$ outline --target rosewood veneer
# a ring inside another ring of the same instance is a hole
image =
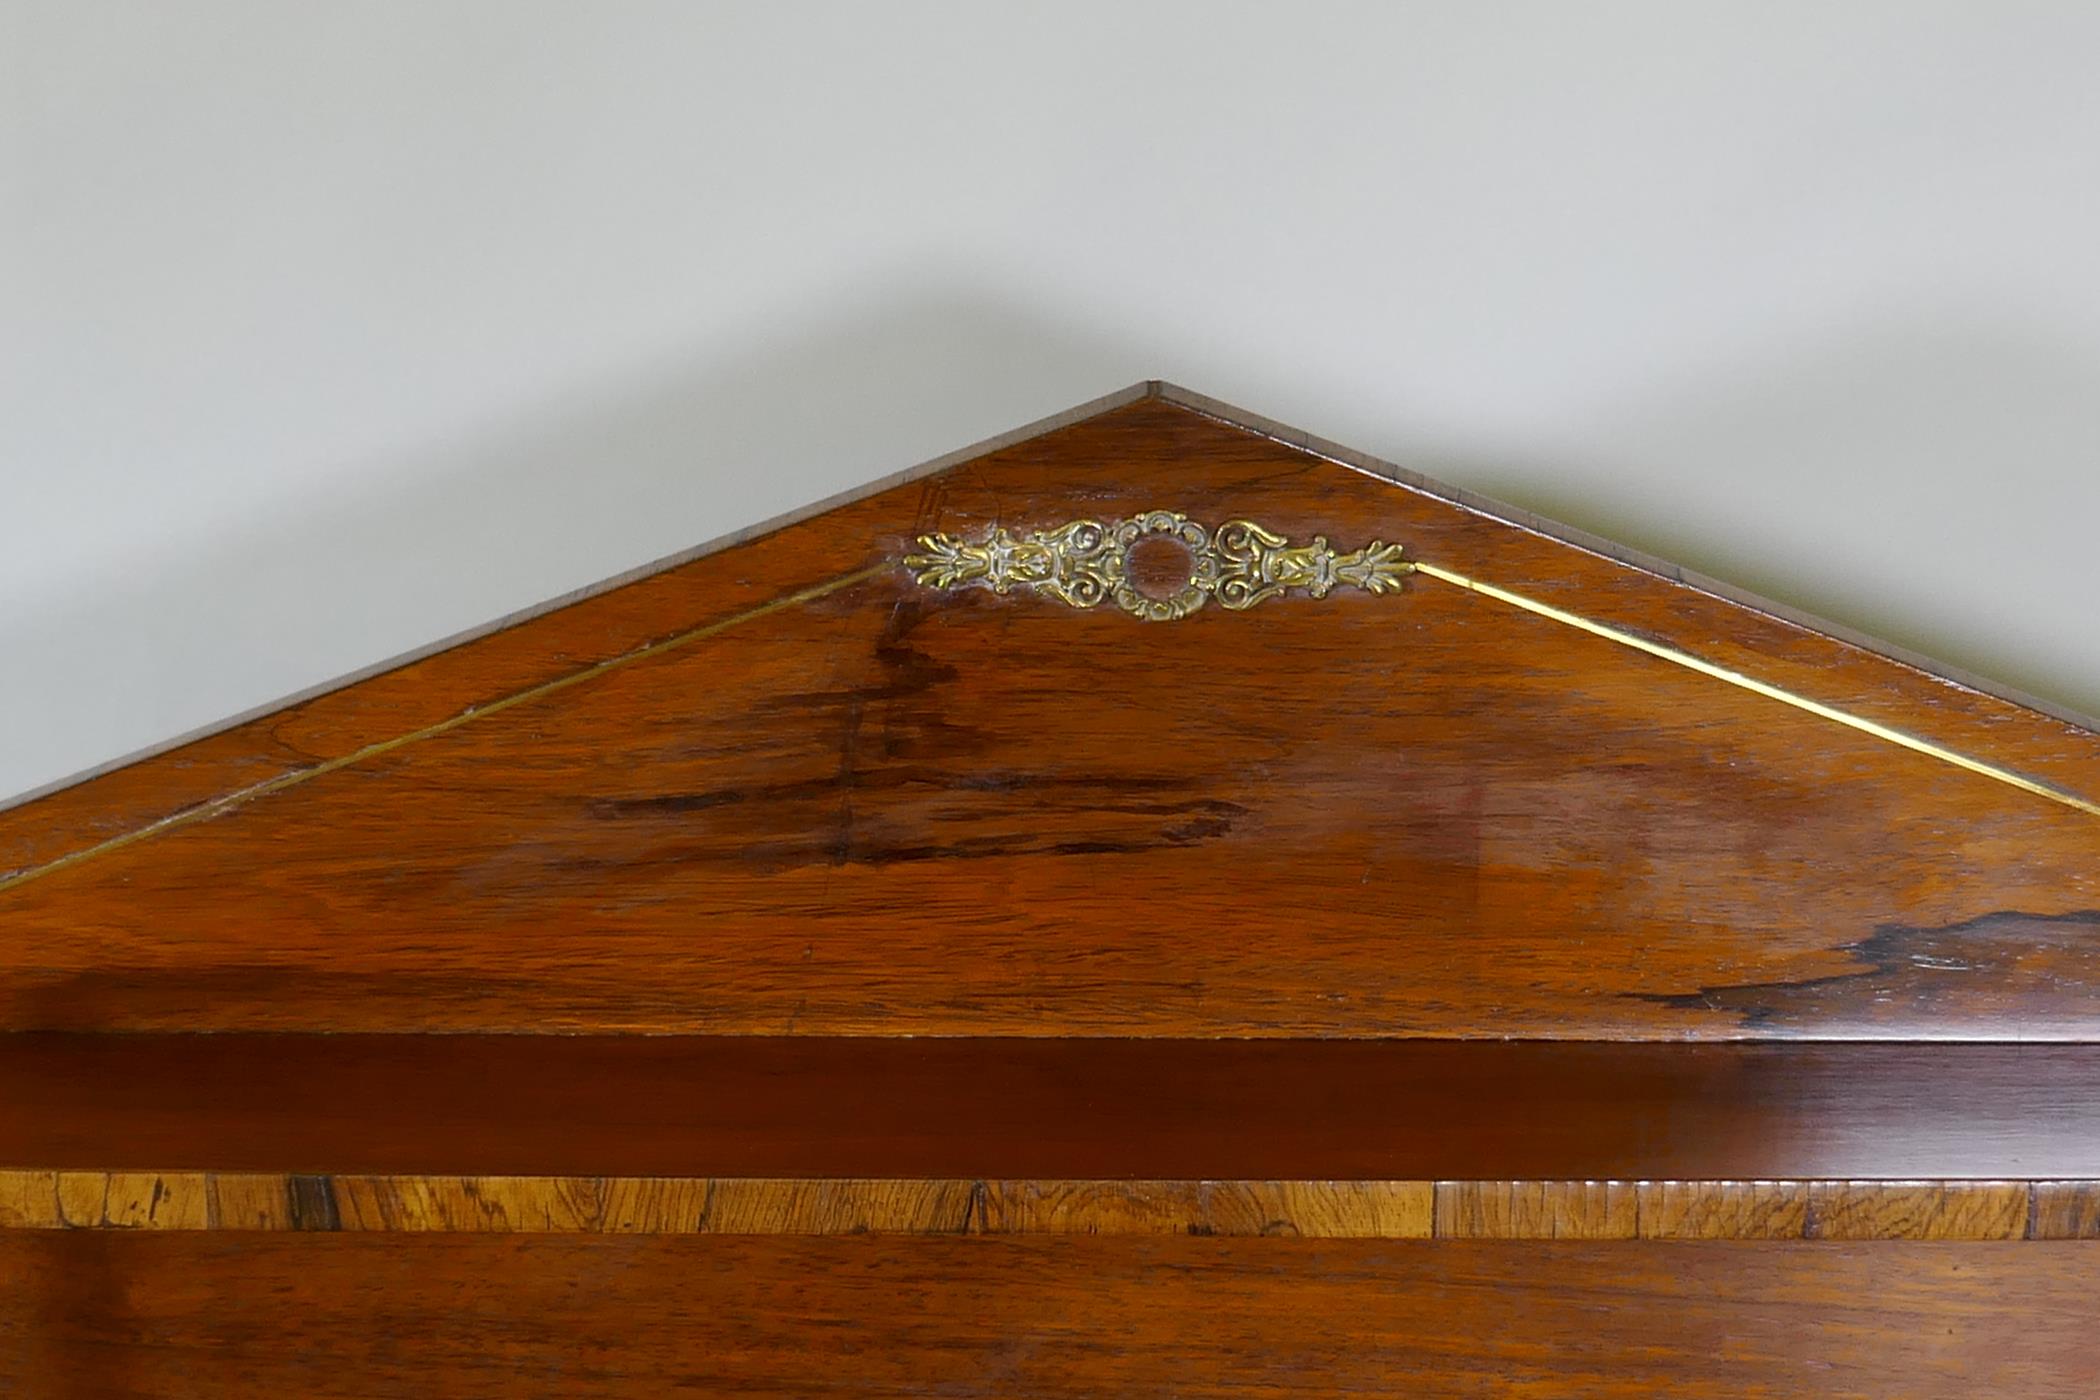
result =
[[[2091,722],[1174,388],[1151,383],[67,785],[0,811],[0,1391],[29,1395],[1089,1395],[2094,1396],[2100,1374],[2100,734]]]

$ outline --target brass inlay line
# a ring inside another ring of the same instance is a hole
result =
[[[2065,791],[1773,685],[1675,649],[1534,599],[1433,565],[1415,561],[1416,572],[1633,649],[1890,743],[2094,816],[2100,816],[2100,805]]]
[[[704,640],[743,623],[821,598],[889,571],[894,565],[885,561],[779,597],[731,616],[639,647],[590,666],[465,710],[435,723],[204,802],[109,839],[0,878],[0,892],[132,844],[168,830],[211,819],[250,802],[422,740],[438,736],[469,723],[596,678],[618,668]]]

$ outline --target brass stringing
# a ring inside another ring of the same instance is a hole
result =
[[[1299,547],[1255,522],[1232,519],[1211,530],[1176,512],[1157,510],[1110,522],[1079,520],[1019,537],[1000,527],[976,544],[940,532],[919,537],[920,550],[903,561],[921,585],[936,588],[984,587],[1003,595],[1018,587],[1047,595],[1076,608],[1092,608],[1107,600],[1141,620],[1166,621],[1187,617],[1213,599],[1229,610],[1243,610],[1296,589],[1320,599],[1341,583],[1375,594],[1396,591],[1415,565],[1402,559],[1403,547],[1376,541],[1349,553],[1337,552],[1322,535]],[[1188,580],[1167,597],[1153,597],[1140,590],[1130,575],[1131,547],[1147,537],[1160,537],[1185,547],[1190,560]]]

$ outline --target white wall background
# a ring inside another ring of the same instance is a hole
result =
[[[2100,4],[2056,3],[859,4],[405,0],[0,0],[0,794],[33,786],[1145,377],[1160,376],[1616,538],[2091,712],[2100,705]]]

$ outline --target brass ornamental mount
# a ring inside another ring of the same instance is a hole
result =
[[[1187,617],[1214,599],[1225,609],[1243,610],[1296,589],[1319,599],[1343,583],[1376,595],[1396,590],[1416,566],[1402,558],[1403,547],[1376,541],[1349,553],[1335,550],[1322,535],[1300,546],[1250,520],[1230,520],[1211,530],[1178,512],[1156,510],[1113,521],[1077,520],[1017,537],[1001,526],[974,543],[941,532],[918,537],[920,551],[902,561],[920,585],[942,589],[982,587],[1003,595],[1019,588],[1044,594],[1075,608],[1092,608],[1108,600],[1142,621],[1169,621]],[[1136,562],[1137,553],[1148,549],[1187,557],[1168,566],[1184,577],[1151,589]]]

